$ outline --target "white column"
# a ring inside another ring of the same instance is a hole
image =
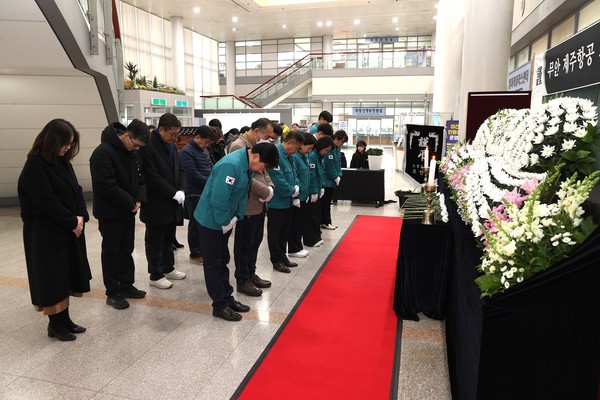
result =
[[[327,35],[328,36],[323,36],[322,41],[323,39],[323,53],[332,53],[333,51],[333,36]],[[332,55],[324,55],[323,62],[324,60],[323,67],[325,69],[333,69]]]
[[[462,65],[465,0],[443,0],[438,2],[435,47],[435,65],[433,99],[432,111],[442,113],[452,113],[454,118],[458,118],[460,102],[461,76]]]
[[[462,72],[460,96],[459,135],[461,139],[465,137],[465,131],[467,111],[467,98],[468,92],[481,91],[503,91],[507,89],[508,62],[510,54],[513,8],[514,2],[505,0],[466,0],[464,27],[464,38]]]
[[[176,87],[182,90],[186,90],[185,73],[185,49],[184,34],[183,17],[174,16],[169,20],[171,21],[172,37],[173,80]]]
[[[236,95],[236,72],[235,45],[235,41],[227,41],[226,44],[226,95]]]

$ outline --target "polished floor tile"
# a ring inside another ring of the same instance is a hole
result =
[[[274,284],[260,297],[251,297],[235,292],[234,297],[252,308],[239,323],[226,322],[211,316],[211,301],[206,291],[202,267],[189,262],[186,227],[178,227],[177,238],[186,247],[175,252],[176,268],[188,274],[185,280],[173,281],[174,287],[165,291],[149,286],[143,239],[145,226],[138,220],[134,256],[136,267],[136,287],[149,292],[145,299],[130,300],[131,306],[125,310],[116,310],[106,304],[100,264],[100,236],[96,220],[92,219],[86,226],[86,238],[93,279],[91,283],[92,291],[81,298],[72,299],[69,312],[74,321],[89,328],[73,342],[60,342],[47,336],[47,318],[34,311],[29,297],[21,236],[22,225],[18,207],[0,207],[0,300],[3,304],[0,315],[0,399],[82,399],[111,400],[164,399],[217,400],[230,398],[262,353],[357,215],[401,216],[396,202],[378,208],[352,205],[348,200],[332,205],[332,219],[339,229],[323,232],[324,246],[309,249],[309,257],[294,260],[299,264],[289,275],[272,270],[265,236],[259,252],[257,273]],[[450,399],[446,362],[443,323],[423,318],[421,322],[404,321],[398,399]],[[392,171],[391,151],[387,150],[384,158],[386,199],[397,200],[394,191],[414,187],[400,173]],[[232,269],[230,279],[235,289]]]

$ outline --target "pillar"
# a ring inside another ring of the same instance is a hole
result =
[[[324,35],[322,41],[323,39],[323,53],[332,53],[333,51],[333,36],[329,35]],[[332,69],[333,67],[332,54],[328,54],[323,56],[323,68],[326,69]]]
[[[235,47],[235,41],[227,41],[226,44],[226,93],[224,94],[231,95],[236,95],[236,70]]]
[[[481,91],[503,91],[507,89],[508,62],[510,55],[513,8],[514,2],[505,0],[466,0],[465,8],[462,73],[460,95],[459,138],[464,139],[467,111],[467,98],[468,92]]]
[[[172,54],[173,78],[174,86],[182,90],[186,91],[185,70],[185,47],[184,34],[183,17],[174,16],[170,18],[172,33]]]

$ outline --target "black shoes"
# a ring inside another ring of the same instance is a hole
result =
[[[183,248],[184,246],[184,245],[180,243],[175,239],[173,243],[173,247],[175,251],[176,250],[180,248]]]
[[[145,297],[146,296],[146,292],[138,289],[133,286],[131,286],[121,291],[120,294],[122,297],[127,298],[140,299]]]
[[[48,335],[48,337],[52,338],[56,337],[58,340],[63,341],[72,341],[76,339],[76,336],[63,326],[55,328],[54,328],[49,324],[47,329]]]
[[[71,333],[75,334],[84,333],[86,330],[86,328],[75,324],[70,325],[72,326],[67,326],[67,328]]]
[[[257,297],[262,295],[262,290],[256,287],[251,279],[241,284],[237,284],[237,292],[243,293],[249,296]]]
[[[106,300],[106,304],[111,306],[116,309],[119,310],[125,309],[129,307],[129,302],[122,296],[118,294],[114,295],[108,296]]]
[[[219,309],[213,308],[212,314],[216,317],[223,319],[227,321],[240,321],[242,318],[242,316],[231,309],[231,307],[227,307],[224,309]]]
[[[238,301],[234,299],[230,304],[229,307],[234,311],[239,313],[242,312],[248,312],[250,309],[250,307],[241,303]]]
[[[298,263],[290,261],[290,260],[286,258],[283,262],[284,265],[289,268],[293,267],[297,267],[298,265]]]
[[[270,281],[261,279],[258,275],[254,275],[250,278],[253,283],[255,287],[260,288],[267,288],[271,287],[271,283]]]
[[[273,268],[278,271],[284,273],[290,273],[291,271],[285,264],[281,263],[273,263]]]

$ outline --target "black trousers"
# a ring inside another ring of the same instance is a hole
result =
[[[271,209],[268,210],[267,227],[267,238],[270,255],[270,259],[272,263],[280,263],[288,261],[286,254],[286,247],[290,229],[291,219],[291,208],[281,209]]]
[[[132,286],[134,282],[135,266],[132,254],[134,248],[135,226],[135,218],[133,212],[131,218],[127,220],[99,220],[98,223],[99,230],[102,236],[101,251],[101,259],[103,278],[107,296],[112,296]]]
[[[302,231],[303,241],[306,246],[312,246],[321,240],[322,240],[321,235],[320,223],[321,219],[321,201],[320,199],[313,203],[308,203],[302,206],[301,227]]]
[[[175,239],[176,223],[167,225],[156,225],[146,224],[145,241],[145,249],[148,266],[148,272],[150,275],[150,280],[159,280],[167,273],[174,271],[174,264],[173,243]]]
[[[199,238],[199,232],[198,223],[193,214],[196,208],[200,198],[199,196],[187,196],[185,202],[185,210],[189,219],[188,224],[188,244],[190,252],[190,257],[195,258],[201,257],[202,255]]]
[[[292,206],[291,211],[291,219],[290,230],[288,238],[288,253],[295,253],[299,252],[303,250],[302,241],[302,219],[304,218],[305,210],[302,210],[306,207],[307,203],[301,201],[300,208]]]
[[[234,275],[237,283],[244,283],[256,274],[256,268],[257,254],[264,235],[264,230],[265,210],[257,215],[245,216],[242,220],[237,222],[235,229],[234,242],[234,251],[235,271]]]
[[[334,187],[324,187],[324,193],[321,199],[321,218],[320,223],[326,225],[332,223],[331,216],[331,202],[332,202]]]
[[[215,230],[207,228],[199,224],[199,234],[201,246],[204,251],[203,255],[204,259],[203,266],[207,291],[213,302],[212,307],[218,309],[225,309],[233,300],[233,288],[229,282],[229,273],[228,264],[230,260],[230,255],[228,245],[228,240],[231,234],[231,231],[225,234],[220,230]]]

